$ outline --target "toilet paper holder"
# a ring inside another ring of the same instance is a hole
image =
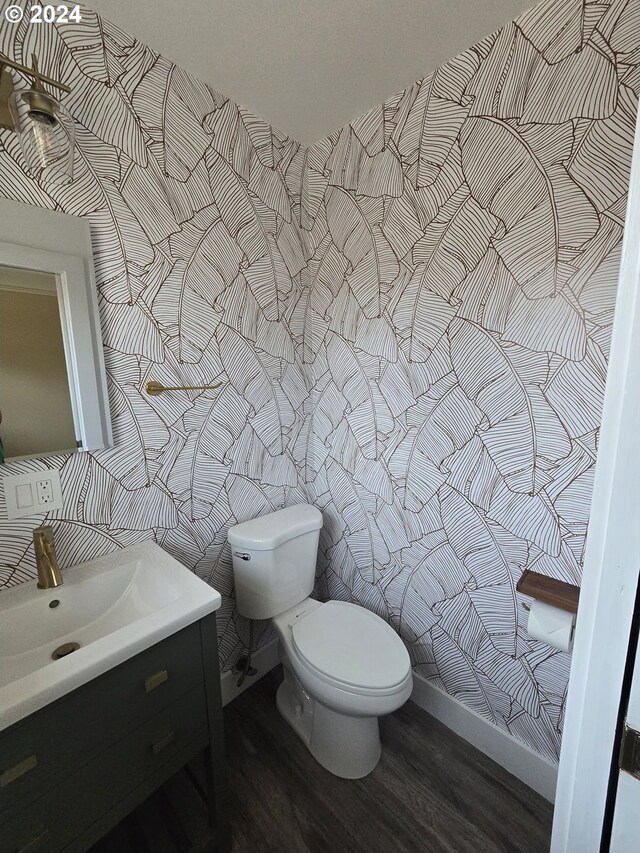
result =
[[[516,590],[522,594],[550,605],[573,613],[577,613],[580,591],[580,587],[530,570],[525,569],[516,585]],[[530,611],[530,607],[523,602],[524,608]]]
[[[532,604],[522,601],[522,606],[528,613],[527,630],[531,638],[568,653],[572,650],[575,625],[575,615],[577,611],[580,589],[576,586],[526,569],[515,587],[517,591],[532,598]]]

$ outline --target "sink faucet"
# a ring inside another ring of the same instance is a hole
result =
[[[43,590],[60,586],[63,582],[55,551],[54,540],[54,532],[51,526],[43,525],[33,530],[33,536],[38,577],[37,587]]]

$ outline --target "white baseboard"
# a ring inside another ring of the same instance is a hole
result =
[[[518,778],[549,801],[554,802],[558,768],[556,764],[540,755],[471,709],[459,700],[446,693],[414,672],[413,676],[414,684],[411,700]]]
[[[223,673],[221,679],[222,705],[226,705],[242,693],[279,663],[278,648],[278,640],[274,639],[253,652],[251,664],[258,672],[253,676],[247,676],[241,687],[237,686],[239,675],[230,670]]]

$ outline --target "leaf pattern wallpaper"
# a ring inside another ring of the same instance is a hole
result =
[[[70,565],[150,537],[224,594],[219,624],[222,667],[230,669],[247,639],[247,624],[235,614],[227,527],[300,500],[314,502],[325,515],[319,557],[318,596],[358,602],[391,622],[408,645],[416,672],[549,759],[558,757],[570,657],[529,639],[516,583],[524,567],[579,584],[587,526],[617,282],[640,72],[640,0],[548,0],[308,150],[86,9],[81,24],[39,27],[0,24],[0,50],[21,62],[36,50],[42,69],[73,86],[65,101],[77,121],[75,181],[63,189],[28,178],[14,134],[0,130],[0,196],[89,218],[91,224],[115,444],[105,451],[8,464],[4,473],[59,467],[66,507],[47,516],[56,527],[61,564]],[[35,576],[30,532],[43,516],[7,522],[4,502],[0,504],[0,583],[16,584]],[[220,390],[148,397],[142,389],[150,377],[170,385],[222,381]],[[270,636],[260,623],[259,643]]]
[[[219,618],[221,664],[230,668],[248,640],[248,624],[235,614],[230,554],[226,546],[226,528],[250,517],[305,500],[303,475],[294,455],[308,386],[303,367],[303,327],[296,305],[303,287],[304,259],[299,227],[301,177],[304,152],[299,145],[87,9],[80,24],[29,26],[0,23],[0,51],[24,63],[35,50],[42,69],[73,87],[66,101],[76,121],[75,181],[63,188],[28,178],[15,134],[0,130],[0,196],[88,218],[91,227],[115,447],[100,451],[3,465],[6,474],[48,467],[60,467],[65,507],[48,515],[55,528],[61,565],[71,565],[150,537],[224,595]],[[31,531],[45,516],[7,522],[4,501],[0,504],[0,583],[15,584],[35,576]],[[218,390],[147,396],[143,388],[150,378],[168,385],[224,383]],[[260,642],[266,626],[261,624],[256,636]]]
[[[547,1],[306,151],[301,227],[309,257],[304,361],[314,380],[306,412],[306,449],[299,453],[311,499],[324,513],[318,588],[320,597],[356,601],[390,621],[407,643],[416,672],[552,761],[558,758],[570,657],[527,637],[525,611],[515,585],[525,567],[573,583],[580,583],[616,291],[640,74],[640,2]]]

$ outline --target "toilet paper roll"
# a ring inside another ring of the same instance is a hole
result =
[[[575,614],[552,606],[540,601],[534,600],[529,611],[528,628],[529,636],[562,651],[568,652],[572,651],[575,620]]]

